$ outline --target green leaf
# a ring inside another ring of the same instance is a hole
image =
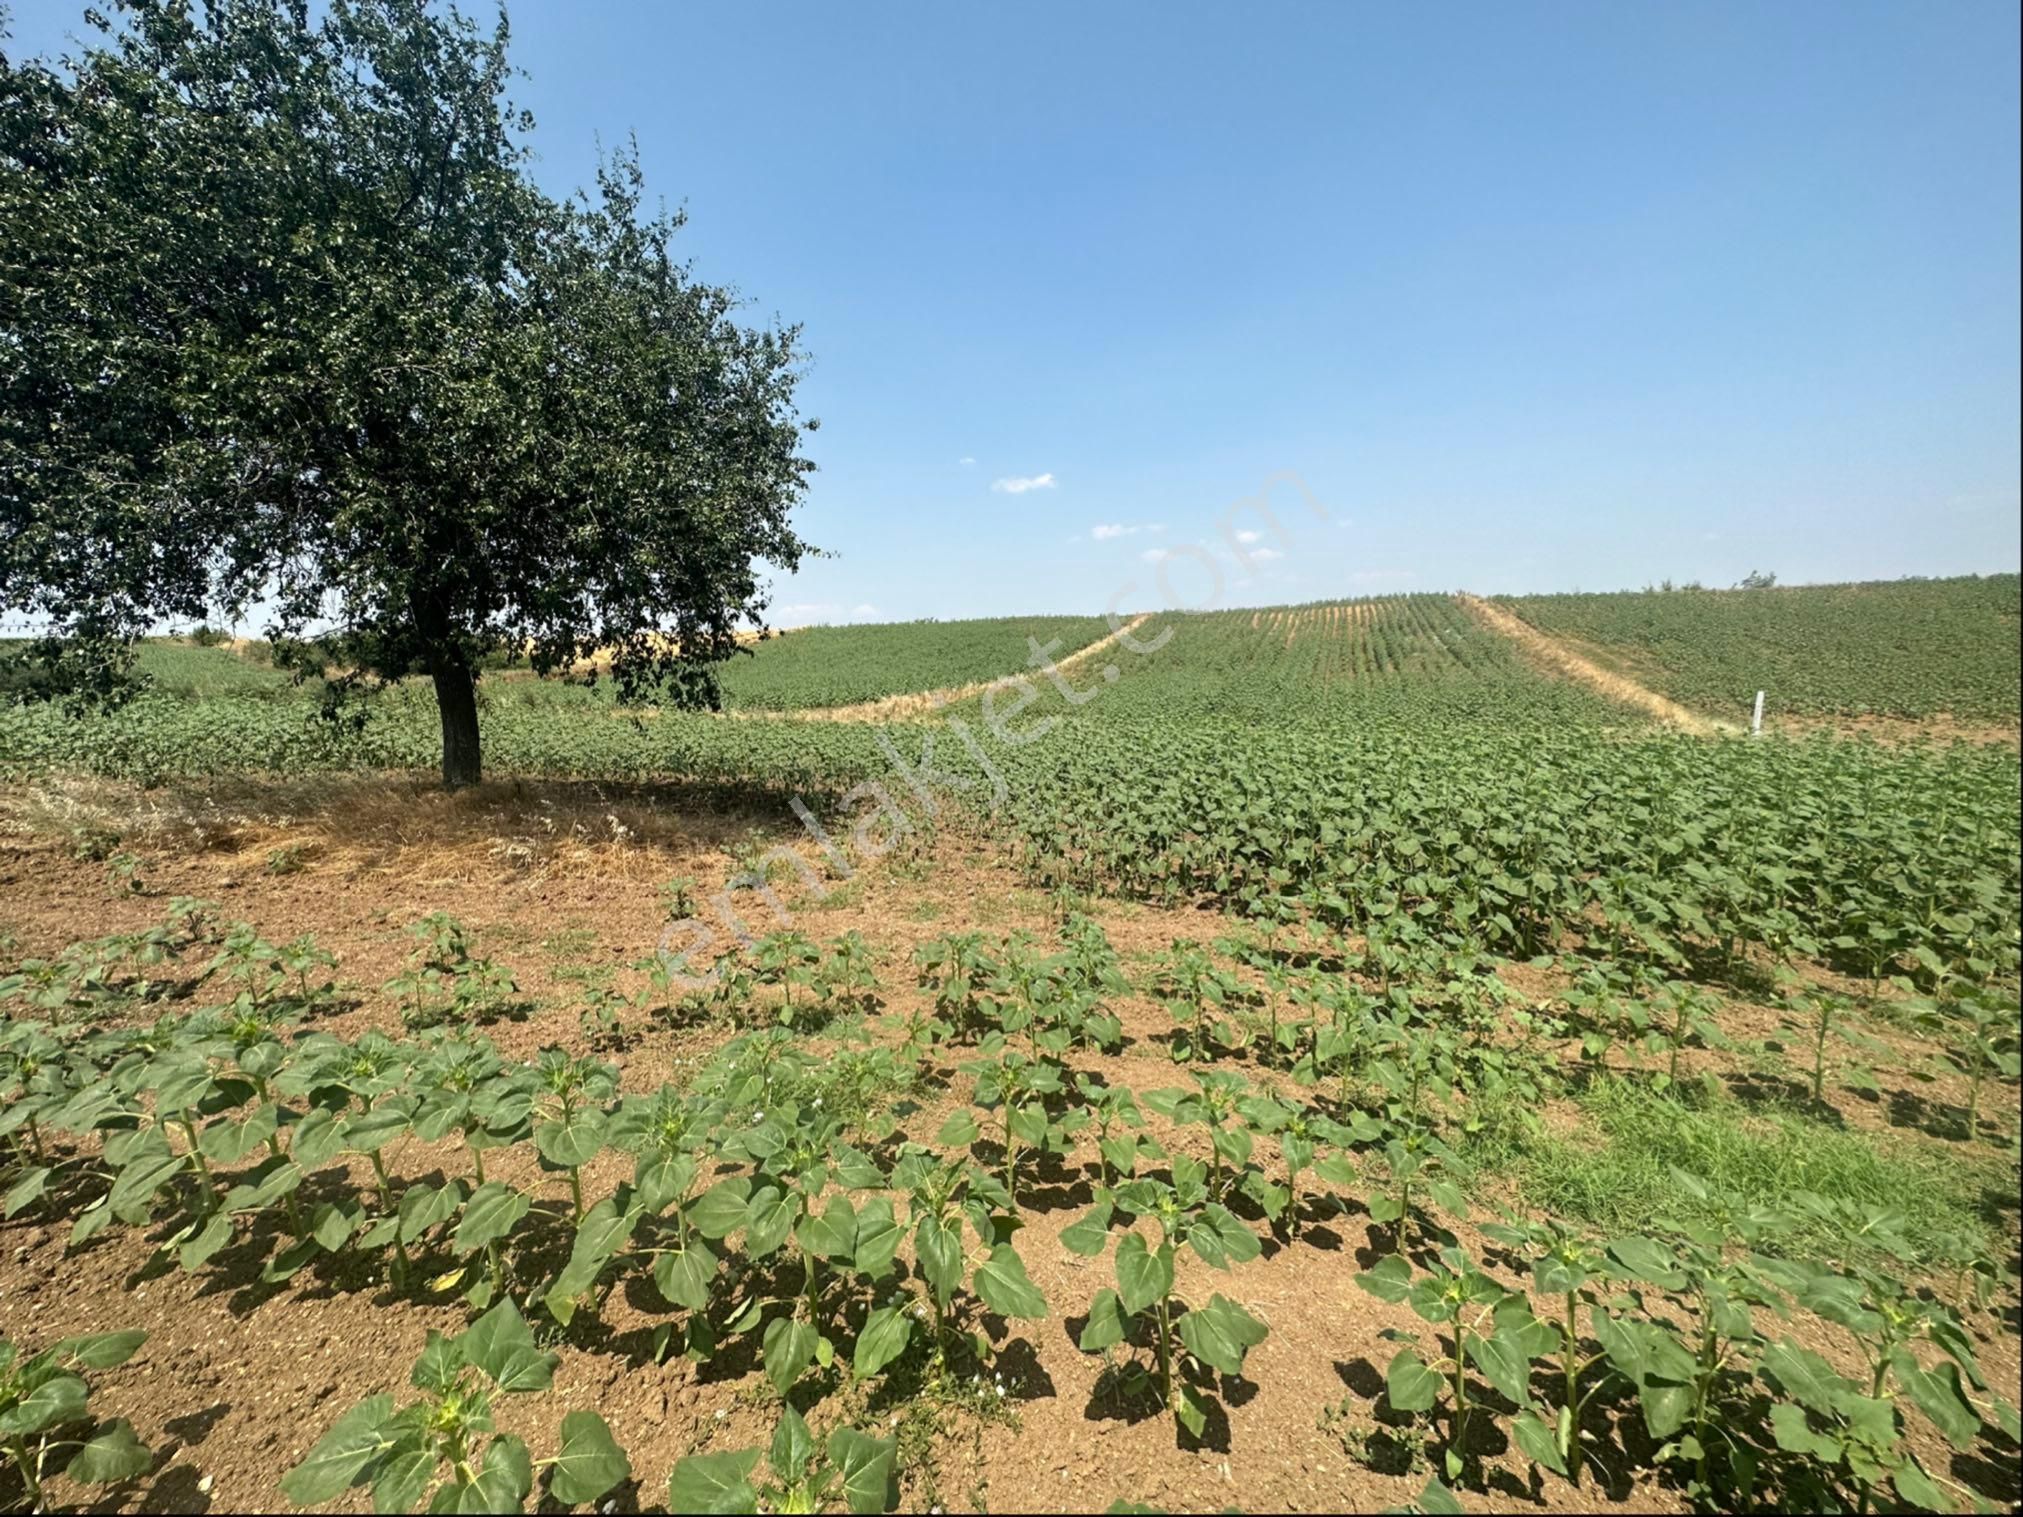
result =
[[[880,1196],[869,1200],[857,1214],[855,1247],[853,1261],[858,1272],[873,1280],[881,1279],[891,1268],[903,1231],[896,1220],[890,1197]]]
[[[1528,1400],[1529,1358],[1514,1332],[1502,1326],[1489,1338],[1477,1336],[1470,1339],[1469,1356],[1474,1366],[1495,1389],[1511,1402],[1522,1405]]]
[[[916,1258],[926,1282],[945,1307],[962,1281],[964,1259],[960,1223],[941,1223],[931,1216],[923,1216],[915,1232]]]
[[[1225,1207],[1217,1203],[1209,1203],[1188,1229],[1188,1242],[1204,1261],[1217,1268],[1227,1268],[1230,1262],[1243,1263],[1257,1258],[1261,1252],[1261,1243],[1255,1233]]]
[[[887,1306],[871,1313],[857,1342],[853,1358],[853,1373],[861,1379],[877,1374],[901,1356],[910,1338],[911,1317],[907,1309]]]
[[[457,1492],[457,1511],[474,1514],[518,1511],[532,1487],[532,1466],[530,1454],[523,1440],[511,1435],[499,1435],[488,1445],[476,1484],[466,1487],[450,1487]]]
[[[394,1412],[393,1397],[382,1393],[367,1398],[340,1418],[296,1467],[283,1476],[280,1483],[283,1493],[299,1507],[319,1506],[333,1500],[355,1481],[386,1444],[381,1431]]]
[[[455,1215],[463,1199],[461,1185],[452,1181],[439,1188],[421,1184],[409,1187],[402,1197],[399,1207],[399,1239],[404,1244],[412,1243],[424,1233]]]
[[[1824,1461],[1829,1464],[1838,1463],[1840,1447],[1834,1440],[1818,1433],[1811,1427],[1805,1409],[1795,1402],[1777,1402],[1770,1409],[1770,1424],[1774,1440],[1779,1448],[1785,1451]]]
[[[452,1251],[459,1255],[467,1254],[508,1236],[530,1209],[530,1199],[507,1184],[494,1181],[480,1187],[465,1204],[463,1216],[452,1237]]]
[[[594,1502],[630,1475],[629,1459],[616,1443],[604,1419],[593,1411],[577,1410],[564,1415],[561,1425],[561,1445],[550,1475],[550,1494],[564,1505],[575,1506]]]
[[[748,1200],[751,1188],[749,1180],[737,1176],[718,1183],[705,1192],[686,1212],[687,1221],[703,1236],[713,1240],[722,1239],[746,1224],[749,1213]]]
[[[1676,1257],[1668,1249],[1648,1238],[1633,1236],[1611,1242],[1607,1250],[1632,1277],[1672,1290],[1684,1290],[1688,1279],[1679,1269]]]
[[[84,1414],[88,1393],[86,1383],[76,1375],[59,1372],[35,1385],[10,1405],[0,1408],[0,1436],[12,1437],[37,1433],[75,1421]]]
[[[763,1339],[763,1356],[765,1371],[777,1391],[784,1395],[814,1359],[818,1334],[811,1324],[790,1318],[776,1317],[767,1326]]]
[[[752,1259],[763,1259],[777,1250],[791,1232],[799,1211],[799,1199],[773,1187],[763,1187],[750,1198],[746,1219],[745,1252]]]
[[[180,1264],[186,1272],[195,1272],[231,1242],[234,1229],[231,1215],[221,1210],[211,1215],[195,1235],[180,1245],[177,1252]]]
[[[636,1204],[621,1211],[615,1197],[606,1197],[591,1207],[578,1226],[572,1246],[571,1262],[594,1266],[610,1259],[629,1238],[644,1213]]]
[[[1171,1247],[1163,1244],[1156,1252],[1150,1249],[1141,1234],[1125,1234],[1117,1246],[1115,1268],[1122,1303],[1127,1312],[1134,1315],[1169,1295],[1175,1283]]]
[[[1940,1359],[1929,1369],[1919,1367],[1907,1351],[1899,1350],[1893,1362],[1894,1371],[1913,1401],[1956,1448],[1963,1450],[1971,1448],[1979,1434],[1982,1419],[1971,1401],[1957,1365],[1951,1359]]]
[[[139,1441],[131,1425],[123,1418],[109,1422],[73,1456],[65,1472],[71,1480],[87,1484],[112,1484],[131,1479],[146,1472],[152,1464],[153,1456]]]
[[[409,1113],[395,1105],[385,1104],[345,1120],[342,1125],[340,1143],[345,1150],[363,1153],[375,1152],[408,1130],[410,1123]]]
[[[657,1288],[671,1305],[699,1312],[708,1308],[718,1260],[700,1239],[691,1239],[684,1248],[663,1253],[656,1258],[653,1275]]]
[[[1422,1411],[1431,1408],[1438,1398],[1441,1382],[1439,1375],[1425,1364],[1417,1353],[1409,1349],[1402,1349],[1393,1359],[1386,1371],[1386,1395],[1393,1409],[1402,1412]]]
[[[684,1154],[673,1156],[642,1157],[637,1167],[634,1184],[642,1205],[649,1214],[659,1215],[672,1204],[686,1195],[696,1176],[697,1164],[693,1157]]]
[[[198,1146],[208,1160],[221,1165],[239,1164],[247,1154],[267,1143],[268,1138],[277,1130],[278,1116],[276,1106],[266,1102],[243,1121],[215,1120],[203,1129]]]
[[[808,1253],[825,1260],[845,1259],[854,1255],[857,1225],[854,1208],[847,1195],[833,1195],[822,1214],[806,1216],[795,1230],[796,1239]]]
[[[506,1297],[484,1314],[457,1341],[465,1361],[483,1371],[503,1392],[516,1393],[547,1389],[551,1383],[555,1357],[537,1348],[530,1329],[513,1301]]]
[[[1010,1245],[1000,1245],[976,1268],[974,1279],[976,1293],[992,1311],[1007,1318],[1034,1320],[1045,1318],[1049,1313],[1045,1297],[1031,1281],[1020,1258]]]
[[[1761,1363],[1785,1393],[1807,1407],[1826,1415],[1833,1415],[1840,1395],[1851,1387],[1849,1382],[1837,1374],[1821,1355],[1786,1340],[1768,1345],[1762,1352]]]
[[[409,1382],[417,1388],[440,1394],[452,1386],[458,1371],[466,1365],[461,1338],[451,1339],[432,1329],[423,1350],[411,1370]]]
[[[1095,1257],[1101,1254],[1108,1241],[1108,1227],[1114,1208],[1108,1203],[1100,1203],[1062,1231],[1060,1239],[1063,1246],[1082,1257]]]
[[[363,1216],[362,1210],[356,1202],[319,1204],[311,1215],[310,1234],[325,1251],[334,1253],[341,1249],[356,1229]]]
[[[377,1465],[372,1481],[373,1511],[382,1514],[405,1513],[411,1511],[435,1476],[437,1460],[434,1448],[419,1445],[420,1433],[412,1431],[402,1443],[384,1456]]]
[[[832,1432],[827,1442],[828,1460],[840,1475],[846,1504],[852,1513],[867,1514],[882,1513],[890,1509],[889,1497],[892,1469],[896,1451],[896,1441],[874,1439],[846,1426]]]
[[[1370,1270],[1356,1275],[1355,1282],[1359,1288],[1380,1299],[1394,1304],[1404,1302],[1410,1293],[1412,1285],[1412,1269],[1408,1262],[1398,1255],[1393,1254],[1386,1257]]]
[[[748,1479],[761,1454],[756,1449],[690,1455],[677,1461],[670,1475],[668,1505],[671,1512],[709,1514],[751,1514],[758,1510],[758,1496]]]
[[[73,1337],[63,1340],[54,1346],[51,1352],[53,1358],[68,1361],[81,1368],[96,1370],[116,1367],[127,1362],[147,1339],[147,1331],[138,1329]]]
[[[0,1202],[0,1217],[11,1218],[43,1195],[52,1172],[49,1167],[36,1167],[25,1171],[7,1191],[4,1200]]]
[[[793,1484],[800,1482],[805,1474],[816,1447],[812,1434],[800,1413],[789,1403],[784,1409],[768,1451],[767,1460],[776,1477],[783,1482]]]
[[[1518,1448],[1534,1462],[1564,1477],[1568,1472],[1555,1432],[1544,1423],[1535,1412],[1527,1408],[1519,1413],[1511,1422],[1511,1435]]]
[[[937,1132],[935,1142],[943,1147],[966,1148],[978,1139],[980,1132],[974,1114],[965,1107],[954,1112]]]
[[[1928,1511],[1949,1512],[1956,1510],[1955,1504],[1927,1473],[1913,1454],[1892,1472],[1892,1483],[1899,1496],[1910,1506]]]
[[[1127,1334],[1127,1322],[1117,1292],[1107,1287],[1099,1290],[1091,1305],[1087,1322],[1078,1340],[1079,1346],[1084,1352],[1096,1352],[1124,1341]]]
[[[1227,1375],[1239,1375],[1247,1351],[1268,1336],[1265,1325],[1220,1294],[1214,1294],[1207,1305],[1190,1311],[1180,1318],[1177,1330],[1182,1341],[1195,1358]]]

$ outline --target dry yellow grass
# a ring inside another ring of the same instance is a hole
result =
[[[414,881],[483,879],[501,872],[559,877],[598,875],[658,880],[687,871],[681,860],[724,849],[760,820],[746,803],[722,804],[696,787],[587,781],[499,779],[449,794],[433,776],[396,774],[318,774],[287,778],[250,776],[192,782],[153,792],[123,781],[58,777],[0,790],[0,837],[11,850],[33,851],[64,845],[90,832],[117,838],[119,848],[144,855],[212,855],[238,874],[258,874],[284,853],[341,875],[373,874]]]

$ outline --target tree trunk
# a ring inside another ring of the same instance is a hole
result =
[[[455,790],[481,781],[481,746],[473,674],[460,649],[453,644],[444,644],[431,651],[430,666],[440,714],[443,743],[443,779],[445,790]]]

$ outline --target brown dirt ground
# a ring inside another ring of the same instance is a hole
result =
[[[449,911],[475,928],[478,950],[505,960],[538,1010],[487,1029],[509,1056],[581,1041],[574,1006],[586,971],[630,987],[664,920],[656,884],[683,873],[714,889],[731,871],[727,847],[778,825],[770,815],[650,787],[497,784],[449,798],[418,780],[375,778],[299,787],[237,783],[145,799],[119,786],[50,786],[0,797],[0,921],[27,954],[156,921],[172,894],[208,896],[276,941],[312,931],[362,1004],[321,1024],[344,1036],[398,1021],[379,986],[401,966],[407,923],[430,910]],[[1081,1163],[1042,1177],[1020,1252],[1057,1316],[999,1327],[1012,1415],[986,1419],[951,1409],[902,1479],[907,1507],[1089,1511],[1122,1496],[1173,1509],[1374,1510],[1411,1500],[1425,1477],[1379,1473],[1348,1454],[1342,1431],[1369,1426],[1391,1347],[1379,1333],[1424,1325],[1353,1286],[1386,1245],[1359,1210],[1313,1220],[1297,1243],[1269,1242],[1263,1257],[1224,1275],[1184,1257],[1182,1291],[1226,1293],[1271,1325],[1199,1448],[1182,1447],[1169,1420],[1118,1404],[1100,1384],[1101,1361],[1074,1346],[1088,1299],[1111,1279],[1110,1260],[1076,1257],[1056,1241],[1087,1204],[1088,1177]],[[79,1331],[143,1326],[151,1339],[129,1366],[96,1375],[95,1412],[127,1416],[158,1457],[151,1473],[99,1497],[101,1510],[263,1510],[282,1502],[276,1483],[337,1415],[369,1392],[400,1389],[429,1329],[457,1331],[466,1314],[452,1298],[400,1299],[370,1267],[346,1259],[265,1288],[250,1248],[193,1276],[160,1267],[144,1234],[116,1229],[66,1258],[63,1225],[29,1214],[0,1225],[0,1334],[34,1344]],[[564,1337],[554,1389],[503,1403],[500,1424],[549,1455],[564,1411],[594,1405],[630,1455],[636,1481],[616,1493],[619,1510],[664,1503],[668,1469],[689,1451],[762,1445],[771,1432],[770,1390],[747,1360],[653,1363],[643,1346],[662,1314],[650,1293],[613,1296],[602,1321]],[[886,1009],[903,1011],[919,999],[907,967],[914,944],[947,931],[1048,930],[1048,906],[979,841],[945,837],[935,856],[888,864],[795,909],[797,928],[820,939],[855,928],[883,955]],[[1492,1488],[1464,1497],[1470,1509],[1681,1511],[1683,1494],[1647,1475],[1609,1487],[1531,1486],[1526,1462],[1506,1449],[1484,1448]],[[1171,1023],[1154,1003],[1134,997],[1121,1007],[1130,1041],[1118,1056],[1075,1055],[1074,1065],[1140,1090],[1188,1083],[1160,1042]],[[656,1022],[628,1030],[616,1062],[630,1091],[690,1072],[731,1034]],[[1208,940],[1224,928],[1214,915],[1109,901],[1095,907],[1129,969],[1183,935]],[[147,897],[116,892],[103,865],[71,858],[65,828],[115,818],[146,862]],[[2013,1281],[1998,1314],[1973,1324],[1990,1381],[2015,1399],[2019,1370]],[[2015,1474],[1933,1444],[1919,1452],[2004,1503],[2016,1500]],[[923,1091],[906,1130],[926,1138],[968,1093],[962,1079]],[[460,1158],[412,1143],[394,1162],[405,1176],[463,1172]],[[1510,964],[1504,978],[1529,999],[1556,989],[1552,973]],[[1736,1006],[1737,1035],[1769,1035],[1773,1012]],[[1850,1123],[1885,1124],[1890,1103],[1844,1102]],[[910,1409],[873,1394],[861,1418],[890,1425]],[[1850,1350],[1828,1334],[1800,1329],[1801,1338],[1847,1367]],[[585,1178],[591,1195],[620,1177],[610,1155]],[[295,873],[266,872],[275,848],[298,849]],[[1467,1224],[1457,1230],[1479,1258],[1494,1250]],[[1916,1091],[1928,1103],[1954,1094],[1944,1084]]]

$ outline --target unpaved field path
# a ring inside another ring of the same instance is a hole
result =
[[[1464,592],[1456,592],[1455,599],[1483,625],[1515,642],[1536,660],[1619,701],[1646,710],[1664,722],[1697,735],[1733,734],[1742,730],[1734,725],[1705,718],[1624,675],[1608,670],[1489,601]]]
[[[1030,670],[1021,670],[957,687],[895,695],[853,705],[785,711],[748,710],[734,714],[745,718],[845,722],[878,722],[909,719],[926,715],[979,694],[1006,679],[1026,674]],[[1064,672],[1074,668],[1138,629],[1150,617],[1142,613],[1103,637],[1054,661],[1055,670]]]

